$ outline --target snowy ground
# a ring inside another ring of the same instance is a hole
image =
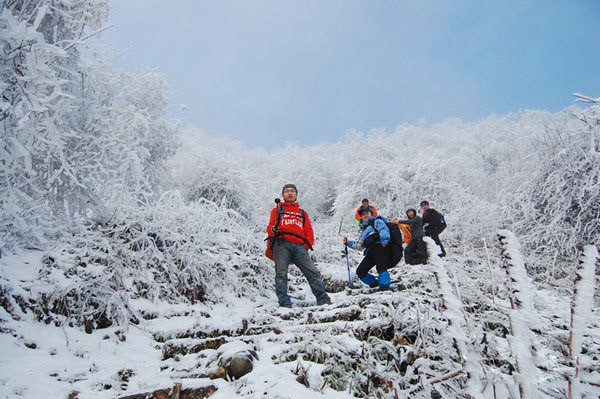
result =
[[[518,397],[514,361],[509,345],[508,302],[500,286],[501,272],[494,274],[497,286],[492,296],[481,293],[490,290],[489,282],[476,281],[458,257],[451,257],[423,266],[408,266],[403,263],[393,270],[393,280],[402,280],[395,291],[382,293],[361,289],[331,293],[333,305],[314,306],[314,299],[304,279],[294,271],[291,283],[294,309],[278,309],[273,292],[254,303],[242,298],[229,304],[188,306],[138,301],[133,305],[147,317],[137,325],[100,329],[88,334],[78,327],[56,326],[35,321],[34,312],[13,311],[12,315],[0,306],[0,396],[30,398],[48,397],[65,398],[77,390],[79,398],[115,398],[172,387],[178,381],[187,389],[212,385],[218,389],[210,398],[350,398],[359,386],[365,396],[397,397],[460,397],[469,382],[462,370],[474,369],[469,373],[480,375],[481,397]],[[550,290],[538,290],[534,293],[538,320],[535,388],[539,397],[560,397],[566,393],[567,385],[565,378],[571,372],[566,357],[568,351],[570,298]],[[41,287],[37,279],[43,253],[29,252],[19,256],[5,256],[0,261],[2,283],[14,291],[1,293],[3,302],[9,294],[31,299]],[[600,332],[597,309],[589,309],[588,331],[584,335],[585,354],[580,360],[584,397],[598,397],[600,393],[598,365]],[[253,371],[237,381],[207,378],[231,355],[251,350],[257,353]],[[343,258],[338,264],[319,264],[327,283],[342,287],[347,284],[347,272]],[[444,274],[435,271],[439,267],[444,267]]]

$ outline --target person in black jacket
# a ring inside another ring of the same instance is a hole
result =
[[[397,224],[409,224],[411,233],[412,240],[404,250],[405,263],[413,265],[420,264],[427,264],[427,251],[426,246],[422,239],[423,235],[423,223],[421,217],[417,216],[416,210],[410,207],[406,212],[408,219],[404,220],[400,220],[394,217],[393,222]]]
[[[436,244],[440,247],[441,253],[437,255],[441,257],[447,256],[444,247],[439,238],[439,234],[445,229],[446,225],[442,215],[434,209],[429,207],[429,201],[423,200],[420,204],[423,214],[422,218],[426,235],[432,238]]]

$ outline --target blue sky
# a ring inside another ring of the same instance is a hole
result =
[[[350,129],[365,131],[376,127],[392,132],[398,124],[436,123],[451,116],[468,121],[477,121],[491,114],[504,114],[525,109],[545,109],[554,112],[573,104],[573,91],[600,98],[600,0],[495,1],[387,0],[376,1],[334,0],[202,1],[112,0],[109,20],[114,26],[101,35],[100,43],[128,50],[121,63],[132,72],[152,67],[165,75],[170,85],[171,115],[212,135],[229,135],[250,146],[277,147],[289,142],[309,145],[324,141],[335,142]],[[189,111],[181,112],[176,104],[189,105]]]

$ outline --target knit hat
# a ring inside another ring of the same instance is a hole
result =
[[[293,188],[296,192],[297,194],[298,192],[297,187],[293,184],[287,183],[289,184],[285,184],[282,189],[282,195],[283,193],[284,192],[286,188]]]

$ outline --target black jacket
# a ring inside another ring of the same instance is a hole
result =
[[[443,220],[442,215],[433,208],[428,208],[423,214],[422,220],[425,227],[424,227],[426,231],[439,231],[443,230],[442,221]]]

